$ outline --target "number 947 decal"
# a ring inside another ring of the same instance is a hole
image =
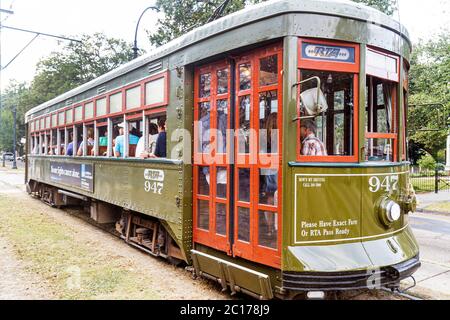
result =
[[[394,191],[398,190],[398,186],[399,176],[397,175],[391,175],[393,176],[389,176],[383,177],[373,176],[369,178],[369,190],[373,193],[375,193],[381,190],[387,192]]]
[[[163,170],[146,169],[144,172],[144,180],[145,178],[144,187],[145,192],[150,193],[161,195],[164,187],[165,174]]]

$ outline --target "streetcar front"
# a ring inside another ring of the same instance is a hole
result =
[[[407,161],[406,134],[405,136],[408,63],[402,56],[371,46],[341,41],[326,41],[308,38],[299,38],[297,44],[297,80],[295,84],[291,84],[296,92],[296,107],[291,109],[285,124],[285,133],[291,147],[287,148],[285,158],[290,160],[286,165],[285,193],[294,195],[284,199],[283,239],[284,247],[282,274],[283,289],[290,292],[340,290],[364,288],[399,287],[400,281],[412,275],[419,267],[419,249],[408,222],[409,214],[415,210],[416,200],[409,176],[410,165]]]

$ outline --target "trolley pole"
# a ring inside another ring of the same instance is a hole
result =
[[[16,144],[17,146],[16,139],[16,119],[17,117],[16,106],[14,106],[13,113],[13,151],[13,164],[12,169],[17,170],[16,151]]]

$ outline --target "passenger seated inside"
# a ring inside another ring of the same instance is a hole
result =
[[[90,155],[91,153],[90,151],[93,149],[95,141],[94,140],[94,135],[92,127],[87,130],[87,155]],[[82,141],[78,149],[77,156],[83,156],[84,141]]]
[[[157,139],[159,135],[158,132],[158,126],[154,123],[150,123],[149,126],[148,149],[145,149],[145,137],[143,136],[140,138],[136,148],[136,153],[135,157],[143,159],[150,158],[148,157],[154,156],[154,151],[155,153]]]
[[[119,135],[115,140],[115,144],[114,151],[115,157],[123,157],[124,153],[124,143],[125,123],[123,122],[118,125],[119,131]],[[138,142],[140,138],[130,133],[129,134],[129,145],[137,145]]]
[[[67,147],[66,154],[68,156],[73,156],[73,132],[71,132],[69,136],[69,140],[70,142]]]
[[[323,143],[320,139],[316,137],[317,128],[315,123],[312,119],[301,120],[301,145],[301,155],[308,156],[327,156],[326,148]]]
[[[108,138],[108,133],[105,129],[103,135],[99,137],[99,141],[98,156],[107,156]],[[91,155],[94,156],[95,156],[95,143],[94,141],[94,146],[91,151]],[[99,131],[101,131],[100,129]]]
[[[158,137],[156,143],[154,155],[150,156],[150,158],[166,158],[167,156],[167,150],[166,135],[166,121],[164,118],[160,118],[158,122],[158,133],[159,131]]]

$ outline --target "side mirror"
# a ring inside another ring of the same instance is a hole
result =
[[[300,101],[302,110],[304,115],[293,119],[293,122],[295,122],[303,119],[314,118],[320,114],[327,111],[328,107],[327,102],[325,96],[320,88],[321,86],[321,81],[319,77],[313,77],[302,81],[294,85],[295,87],[304,83],[309,82],[315,80],[317,81],[317,88],[308,89],[300,94]]]

